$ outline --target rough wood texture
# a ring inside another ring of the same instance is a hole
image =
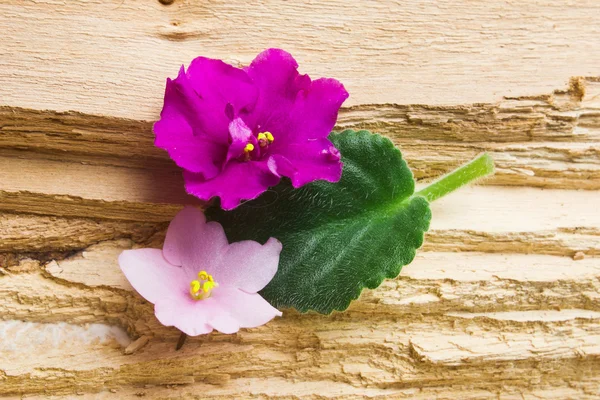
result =
[[[520,2],[495,0],[438,2],[377,0],[368,2],[335,0],[313,2],[268,0],[242,1],[192,1],[176,0],[167,7],[155,0],[3,0],[0,6],[0,31],[3,39],[0,65],[0,99],[10,98],[10,105],[41,109],[74,110],[140,119],[154,119],[164,88],[156,83],[177,73],[180,65],[201,54],[243,64],[248,64],[260,49],[276,46],[287,48],[297,57],[303,70],[318,76],[334,76],[344,81],[351,93],[350,104],[390,103],[403,104],[465,104],[494,101],[505,95],[516,96],[546,93],[563,85],[570,76],[597,75],[600,58],[598,35],[600,4],[597,0]]]
[[[600,41],[600,4],[595,0],[523,2],[485,1],[425,2],[300,2],[176,1],[168,6],[151,0],[53,2],[5,0],[0,3],[0,173],[0,396],[42,399],[75,395],[79,398],[290,398],[600,399],[600,143]],[[365,294],[347,312],[324,316],[284,311],[284,317],[259,328],[228,335],[214,334],[189,340],[180,352],[173,350],[179,333],[156,322],[150,305],[137,296],[118,269],[115,258],[124,248],[161,246],[168,221],[186,203],[200,204],[183,192],[180,174],[164,153],[152,146],[151,122],[160,110],[164,78],[199,53],[246,64],[259,49],[275,45],[293,51],[305,72],[342,78],[353,96],[339,118],[338,129],[370,129],[385,134],[400,146],[420,182],[436,177],[484,150],[492,154],[499,170],[494,177],[434,203],[432,228],[416,260],[396,278]]]

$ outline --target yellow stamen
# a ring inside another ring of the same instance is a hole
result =
[[[260,147],[265,147],[269,144],[271,144],[274,140],[274,139],[273,135],[269,132],[262,132],[257,135],[257,139],[259,143]]]
[[[207,281],[206,283],[205,281],[202,288],[205,293],[207,293],[212,290],[215,286],[214,282]]]
[[[245,146],[244,151],[245,153],[249,153],[253,151],[254,149],[254,145],[251,143],[249,143]]]
[[[265,134],[263,133],[259,133],[257,137],[258,143],[261,148],[268,146],[268,142]]]
[[[210,297],[213,289],[219,286],[214,280],[212,276],[205,271],[199,271],[198,276],[199,280],[194,280],[190,282],[190,294],[194,300],[202,300]]]

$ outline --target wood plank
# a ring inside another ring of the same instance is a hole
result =
[[[497,173],[487,184],[557,188],[600,189],[600,106],[595,99],[600,97],[600,81],[589,79],[578,81],[579,89],[586,92],[580,100],[574,100],[577,91],[556,93],[552,96],[535,100],[528,99],[512,100],[495,104],[447,107],[401,106],[354,107],[343,111],[337,129],[369,129],[387,135],[400,147],[418,179],[428,179],[439,175],[486,150],[496,159]],[[40,191],[27,186],[36,181],[28,175],[39,170],[54,178],[52,185],[57,187],[68,184],[74,187],[81,177],[56,182],[66,170],[75,174],[98,173],[102,178],[97,187],[81,187],[73,192],[79,197],[84,190],[98,195],[103,184],[110,186],[113,191],[131,188],[124,180],[139,180],[136,192],[147,193],[155,179],[163,177],[168,186],[155,201],[166,201],[171,188],[181,185],[180,170],[169,160],[166,152],[154,147],[151,123],[127,119],[72,113],[43,112],[11,107],[0,107],[0,161],[3,173],[23,180],[5,188],[9,190]],[[107,200],[120,196],[109,192]],[[0,182],[10,182],[10,177],[4,177]],[[128,167],[132,170],[116,169],[112,167]],[[140,188],[140,182],[146,182],[145,188]]]
[[[484,390],[509,382],[515,385],[527,385],[528,379],[522,380],[526,373],[534,374],[538,382],[551,382],[558,378],[588,380],[597,386],[599,320],[595,314],[576,310],[554,312],[550,318],[532,313],[524,318],[494,314],[490,317],[478,315],[472,317],[410,314],[353,319],[346,316],[288,315],[265,326],[231,335],[214,334],[206,338],[191,338],[181,352],[174,352],[177,330],[158,327],[147,346],[132,355],[123,355],[123,349],[96,343],[72,343],[68,346],[47,349],[40,353],[35,346],[25,347],[21,357],[3,367],[4,379],[0,391],[4,395],[50,391],[56,394],[68,394],[118,386],[123,381],[131,385],[184,384],[215,381],[214,373],[230,381],[226,386],[244,391],[235,379],[266,378],[276,371],[279,379],[293,379],[298,383],[315,381],[348,383],[352,387],[366,389],[414,389],[422,387],[434,388],[456,379],[467,387]],[[31,328],[21,340],[31,340],[44,333]],[[143,312],[130,310],[147,319],[151,312],[146,305]],[[72,383],[65,384],[60,377],[69,374]],[[149,327],[143,319],[135,327]],[[43,290],[52,288],[34,280]],[[9,286],[20,277],[14,277],[8,282]],[[31,299],[23,295],[25,304]],[[197,368],[199,356],[202,368]],[[380,394],[395,394],[394,390]]]
[[[474,251],[496,253],[532,253],[571,256],[580,250],[589,256],[600,255],[600,215],[595,210],[598,193],[593,191],[553,190],[477,186],[464,189],[432,204],[433,217],[430,230],[426,235],[423,251]],[[182,206],[178,204],[160,204],[117,202],[72,198],[64,203],[56,199],[64,194],[34,197],[31,202],[23,202],[31,195],[17,192],[12,194],[11,201],[3,201],[0,206],[6,212],[26,212],[30,215],[4,214],[0,219],[0,252],[45,252],[57,250],[80,249],[103,240],[122,238],[133,238],[142,244],[155,235],[163,234],[167,224]]]
[[[238,396],[247,399],[260,399],[273,397],[318,399],[323,398],[323,393],[331,392],[335,398],[361,399],[366,398],[378,400],[391,399],[406,399],[429,400],[433,398],[445,400],[459,399],[472,400],[479,400],[498,397],[498,389],[483,383],[475,386],[456,384],[443,389],[437,387],[385,388],[372,388],[338,382],[334,383],[317,379],[300,383],[295,379],[271,378],[268,383],[262,378],[230,378],[228,385],[215,385],[207,382],[182,385],[169,385],[165,386],[145,385],[141,387],[122,387],[116,386],[109,389],[103,389],[101,393],[87,394],[82,391],[78,392],[78,399],[91,400],[117,397],[128,400],[138,400],[142,397],[170,400],[194,398],[200,393],[214,400],[227,400]],[[539,381],[536,376],[530,379],[538,383],[527,389],[523,389],[522,380],[512,381],[502,381],[502,399],[519,400],[529,397],[553,400],[575,399],[594,400],[599,389],[597,380],[583,375],[576,384],[566,385],[557,385],[547,380]],[[26,398],[35,400],[58,399],[62,397],[32,395]],[[9,397],[10,400],[21,400],[19,396]]]
[[[597,284],[598,259],[575,261],[560,257],[503,255],[490,258],[483,254],[431,253],[407,267],[399,279],[387,282],[376,291],[369,291],[345,313],[337,313],[331,316],[301,315],[288,310],[284,317],[260,328],[242,331],[235,335],[219,335],[190,339],[181,353],[173,351],[178,334],[176,329],[162,327],[153,317],[152,306],[131,291],[115,263],[98,264],[94,255],[77,255],[60,263],[60,272],[49,266],[46,275],[35,271],[4,276],[0,288],[0,313],[21,320],[50,323],[65,321],[76,324],[106,323],[127,329],[131,336],[148,335],[151,343],[131,356],[123,355],[124,343],[119,347],[101,340],[88,343],[80,339],[59,342],[58,348],[50,347],[40,353],[35,344],[22,348],[19,359],[1,363],[4,378],[1,394],[36,393],[49,390],[58,395],[117,387],[123,382],[131,384],[182,384],[216,382],[213,374],[228,375],[230,390],[243,391],[243,379],[264,378],[276,371],[280,379],[293,379],[298,383],[308,382],[314,390],[322,387],[313,381],[347,383],[349,388],[382,389],[381,395],[404,393],[386,389],[405,390],[424,387],[434,390],[449,381],[459,380],[466,388],[486,390],[508,383],[527,387],[527,381],[518,381],[527,370],[540,381],[552,384],[558,376],[579,379],[597,388],[600,324],[600,289]],[[47,327],[43,329],[28,329],[19,335],[21,341],[32,342],[57,328]],[[88,253],[104,254],[113,245],[118,249],[128,246],[120,240],[90,249]],[[74,379],[66,383],[59,378],[66,373]],[[197,357],[201,357],[203,368],[197,368]],[[84,338],[91,333],[84,331],[76,336]],[[208,387],[209,392],[219,393],[218,388]],[[66,327],[66,333],[82,328]]]
[[[423,318],[392,336],[382,335],[383,328],[398,327],[405,321],[379,321],[367,329],[350,323],[351,330],[342,328],[346,321],[339,321],[318,332],[312,333],[305,330],[302,318],[291,322],[280,331],[268,330],[275,339],[268,344],[260,341],[261,328],[232,339],[217,334],[204,341],[190,340],[181,352],[175,353],[173,343],[153,340],[142,350],[130,356],[123,355],[119,349],[76,341],[75,345],[61,349],[65,358],[58,357],[55,349],[46,349],[40,357],[25,357],[8,369],[2,388],[2,394],[17,394],[23,386],[37,388],[37,394],[47,389],[59,394],[73,394],[72,388],[62,387],[56,377],[68,372],[80,391],[91,391],[95,388],[116,387],[123,381],[154,385],[160,384],[213,383],[212,387],[206,387],[206,393],[254,390],[237,381],[243,366],[246,379],[264,378],[276,370],[282,380],[294,380],[297,384],[310,383],[303,393],[314,397],[327,381],[338,381],[335,385],[345,389],[340,395],[360,394],[364,391],[384,396],[422,387],[432,390],[438,384],[462,375],[463,386],[484,390],[503,383],[524,383],[523,374],[535,364],[542,365],[533,374],[544,384],[548,378],[540,375],[544,367],[563,368],[561,372],[564,379],[574,379],[578,367],[583,369],[580,379],[596,382],[593,349],[589,347],[588,354],[573,354],[562,334],[568,331],[583,344],[589,344],[597,334],[597,320],[582,320],[548,324],[547,330],[528,325],[538,339],[531,343],[524,334],[510,332],[523,323],[511,321],[493,322],[480,319],[475,321],[448,318],[440,331],[431,330],[431,318]],[[451,361],[432,358],[445,347],[456,349],[456,353],[472,351],[460,367],[451,365]],[[497,355],[500,349],[513,348],[521,355],[531,354],[529,358],[509,363]],[[148,359],[152,352],[164,354],[166,358],[158,364]],[[202,368],[192,361],[198,354],[203,357]],[[36,330],[30,330],[23,339],[36,338]],[[422,339],[427,339],[435,348],[422,347]],[[464,333],[459,335],[449,329],[453,324]],[[371,368],[356,369],[369,359]],[[559,360],[560,353],[570,353],[571,357]],[[477,379],[477,368],[486,380]],[[55,365],[44,371],[38,371],[45,365]],[[346,378],[340,382],[337,378],[342,372]],[[98,363],[94,358],[101,358],[103,363],[94,368]],[[226,382],[219,391],[219,379]],[[340,358],[344,351],[352,357]],[[271,395],[277,396],[275,388]]]
[[[484,394],[499,386],[512,385],[506,392],[528,390],[529,381],[520,378],[533,373],[537,380],[531,391],[556,384],[558,377],[578,380],[578,391],[566,392],[558,385],[557,394],[575,394],[599,388],[596,358],[600,355],[600,288],[597,283],[600,266],[598,257],[577,261],[564,257],[534,255],[421,252],[413,264],[406,267],[398,279],[385,282],[378,290],[366,291],[348,312],[330,316],[300,315],[286,309],[284,318],[257,329],[243,331],[233,336],[214,334],[207,338],[190,339],[181,353],[173,350],[178,334],[175,329],[162,327],[153,317],[152,306],[134,293],[116,264],[116,254],[133,244],[128,239],[100,243],[68,258],[31,271],[14,273],[0,278],[0,315],[26,321],[63,324],[42,329],[20,329],[19,339],[30,342],[49,331],[61,335],[81,328],[65,326],[64,322],[77,325],[103,323],[125,328],[133,338],[146,334],[151,342],[133,355],[123,355],[125,346],[102,340],[58,341],[59,345],[40,352],[36,346],[24,347],[17,362],[0,362],[3,379],[1,394],[37,393],[72,394],[112,389],[123,395],[166,393],[162,387],[134,387],[138,385],[185,385],[183,392],[202,389],[216,397],[242,393],[260,397],[270,392],[258,382],[274,382],[265,376],[277,370],[278,378],[303,385],[306,397],[316,395],[331,383],[340,396],[370,393],[388,398],[418,395],[426,398],[440,392],[446,383],[460,381],[464,392]],[[85,338],[91,333],[85,330],[76,336]],[[68,383],[61,378],[66,373],[73,379]],[[197,357],[201,357],[203,368],[197,368]],[[248,382],[258,383],[250,390]],[[539,219],[541,226],[549,222]]]
[[[64,2],[8,0],[0,4],[0,30],[3,34],[0,63],[0,97],[4,103],[28,108],[70,110],[140,119],[155,119],[161,106],[165,78],[176,74],[180,65],[199,55],[221,58],[233,63],[248,64],[260,49],[276,45],[284,47],[296,56],[303,72],[310,72],[312,76],[333,76],[344,82],[352,95],[348,105],[380,103],[417,104],[458,104],[495,101],[508,94],[513,96],[543,94],[563,85],[572,76],[596,75],[600,57],[597,27],[600,22],[600,4],[595,0],[578,0],[565,12],[565,3],[552,1],[514,3],[489,0],[478,2],[463,0],[445,4],[412,0],[397,2],[378,0],[366,6],[351,5],[341,0],[303,4],[273,0],[261,0],[249,4],[245,1],[175,2],[167,7],[157,1],[81,0]]]
[[[600,142],[600,77],[572,78],[569,90],[556,90],[540,96],[513,98],[491,103],[475,103],[440,106],[412,104],[359,105],[341,109],[337,129],[368,129],[390,137],[399,144],[445,142],[454,145],[467,144],[483,146],[498,143]],[[140,160],[169,159],[164,151],[153,147],[152,123],[147,121],[72,112],[43,111],[0,104],[0,125],[3,134],[0,138],[0,149],[24,149],[45,154],[49,157],[58,152],[71,156],[102,157],[119,165],[128,165],[128,159],[138,161],[130,165],[139,165]],[[150,119],[157,120],[158,114]],[[119,164],[117,158],[124,158]]]
[[[151,239],[158,231],[163,231],[168,224],[164,223],[117,221],[99,221],[88,218],[67,218],[48,216],[40,216],[24,214],[0,214],[0,252],[28,253],[35,252],[47,252],[71,250],[79,250],[101,241],[124,238],[129,238],[139,243],[144,243]]]
[[[595,282],[600,270],[600,258],[592,257],[577,261],[570,258],[535,254],[528,255],[518,254],[456,253],[439,252],[419,252],[414,262],[403,268],[401,275],[395,280],[387,281],[377,290],[365,291],[360,302],[354,303],[351,309],[355,312],[374,314],[436,313],[457,312],[467,310],[471,312],[490,312],[520,310],[584,308],[595,311],[600,305],[600,288]],[[99,243],[65,259],[51,262],[42,267],[47,274],[65,284],[84,285],[89,288],[114,288],[131,291],[131,287],[122,274],[116,260],[120,252],[133,246],[131,241],[124,239]],[[14,285],[24,285],[27,281],[19,281]],[[59,310],[55,306],[53,316]],[[503,293],[502,299],[498,297],[498,293]],[[43,313],[39,318],[45,318]]]

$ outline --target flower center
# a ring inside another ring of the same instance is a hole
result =
[[[268,132],[259,132],[256,138],[259,146],[258,153],[256,153],[254,144],[250,143],[251,142],[247,143],[240,158],[243,161],[250,161],[253,157],[260,159],[266,152],[269,146],[274,140],[272,133]],[[254,154],[251,153],[255,152]]]
[[[210,297],[213,289],[218,287],[218,283],[214,281],[213,276],[209,274],[203,270],[198,273],[198,280],[192,280],[190,283],[190,293],[191,297],[195,300],[202,300],[206,299]]]
[[[242,158],[243,161],[249,161],[251,158],[251,152],[254,151],[254,145],[251,143],[247,143],[243,151]]]
[[[260,147],[263,148],[267,147],[270,144],[274,141],[274,139],[273,135],[269,132],[262,132],[257,135],[257,139]]]

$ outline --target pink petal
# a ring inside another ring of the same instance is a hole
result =
[[[138,293],[147,300],[152,303],[156,303],[161,298],[168,297],[172,293],[180,288],[183,282],[187,286],[187,277],[184,271],[180,267],[172,265],[163,257],[163,253],[160,249],[156,249],[144,248],[146,249],[126,250],[119,255],[118,261],[121,268],[127,279]]]
[[[171,297],[161,298],[155,305],[155,314],[158,320],[165,326],[174,326],[189,336],[194,336],[209,333],[214,329],[208,323],[208,321],[219,307],[215,307],[216,302],[211,298],[204,300],[198,301],[191,299],[187,293],[180,291],[171,293]]]
[[[236,333],[240,328],[239,322],[228,313],[224,311],[218,313],[211,318],[208,325],[220,332],[225,334],[229,334]]]
[[[145,249],[124,251],[119,257],[119,263],[126,276],[137,291],[149,301],[155,304],[155,313],[159,321],[166,326],[174,326],[191,336],[209,333],[213,328],[225,333],[234,333],[241,327],[255,327],[263,324],[281,313],[273,307],[255,292],[263,288],[276,273],[282,244],[271,237],[264,246],[250,240],[229,244],[220,224],[213,222],[206,223],[205,214],[193,207],[186,207],[178,213],[169,226],[163,250]],[[210,298],[198,301],[192,299],[189,293],[189,285],[201,269],[213,275],[219,286],[214,289]]]
[[[191,194],[204,200],[208,200],[216,196],[220,197],[221,201],[221,207],[226,210],[230,210],[238,206],[242,200],[252,200],[272,186],[276,185],[279,181],[279,177],[275,176],[269,169],[266,161],[243,161],[231,160],[220,174],[209,180],[205,180],[201,175],[192,173],[187,171],[183,173],[185,183],[186,191]]]
[[[196,301],[190,298],[188,294],[180,290],[171,293],[169,297],[159,299],[155,305],[155,313],[158,320],[165,326],[173,326],[190,336],[194,336],[209,333],[214,329],[226,334],[236,333],[240,328],[251,328],[263,325],[276,316],[282,316],[281,312],[274,308],[258,294],[249,294],[234,288],[221,286],[213,291],[212,297],[204,300]]]
[[[273,307],[258,294],[250,294],[231,287],[225,287],[214,291],[213,297],[215,301],[221,308],[227,312],[227,317],[220,315],[209,320],[209,324],[221,332],[226,333],[225,330],[231,330],[235,327],[234,320],[239,328],[251,328],[260,326],[265,324],[275,317],[283,315],[280,311]]]
[[[339,153],[328,139],[318,139],[307,141],[304,143],[293,143],[284,148],[280,148],[279,153],[272,155],[269,164],[272,170],[279,176],[286,176],[290,178],[294,187],[297,188],[307,183],[317,180],[325,180],[331,182],[338,182],[341,177],[343,164],[340,161]]]
[[[207,223],[203,212],[191,206],[187,206],[175,216],[168,228],[163,248],[164,258],[174,265],[183,266],[188,280],[186,285],[195,278],[199,271],[204,270],[212,275],[221,263],[221,258],[227,249],[228,241],[221,225],[215,222]]]
[[[173,326],[190,336],[194,336],[209,333],[214,329],[227,334],[234,333],[239,330],[240,324],[216,298],[214,294],[222,290],[222,288],[218,288],[213,291],[213,297],[198,301],[191,299],[188,294],[181,291],[171,293],[170,297],[165,298],[158,301],[155,306],[155,314],[158,320],[165,326]]]
[[[248,293],[255,293],[264,288],[272,279],[277,271],[282,244],[277,239],[271,238],[263,245],[253,241],[243,241],[230,244],[226,253],[223,255],[220,266],[214,271],[215,278],[219,284],[229,287],[238,288]]]

